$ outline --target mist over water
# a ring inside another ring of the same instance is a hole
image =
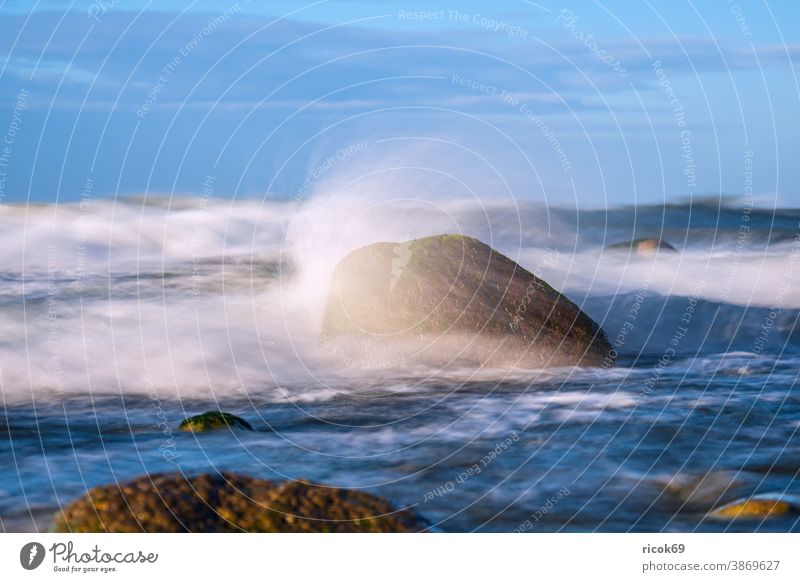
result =
[[[760,210],[730,202],[611,209],[600,211],[555,208],[504,200],[443,199],[437,202],[374,196],[365,200],[362,185],[350,183],[332,194],[301,202],[222,201],[198,197],[148,201],[140,199],[26,207],[3,205],[0,253],[5,270],[0,276],[0,324],[5,332],[2,380],[5,401],[27,400],[36,395],[145,394],[155,389],[163,397],[207,397],[246,394],[277,398],[328,398],[338,387],[351,386],[357,370],[339,370],[318,339],[330,275],[336,262],[352,250],[373,242],[407,240],[427,235],[456,232],[478,238],[512,258],[582,306],[615,339],[627,320],[635,323],[617,348],[620,353],[662,352],[680,326],[687,329],[675,352],[702,355],[739,351],[761,353],[796,353],[800,340],[797,321],[800,304],[800,239],[796,238],[800,212],[793,209]],[[647,236],[662,237],[681,252],[646,255],[603,248],[610,244]],[[367,386],[382,381],[365,373]],[[748,230],[739,229],[746,214]]]

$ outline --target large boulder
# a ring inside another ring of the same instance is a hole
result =
[[[545,282],[487,245],[473,238],[457,235],[440,235],[399,243],[375,243],[354,251],[340,261],[333,274],[322,326],[322,341],[340,362],[353,367],[394,367],[419,362],[441,366],[445,365],[537,368],[556,365],[608,365],[613,363],[611,345],[601,328],[576,305]]]
[[[275,483],[230,473],[204,474],[193,477],[172,473],[147,475],[126,483],[95,488],[57,514],[53,528],[54,532],[237,532],[401,532],[422,530],[426,525],[409,510],[394,511],[386,500],[366,493],[294,482]]]

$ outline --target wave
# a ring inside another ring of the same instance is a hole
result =
[[[784,308],[749,306],[742,306],[690,296],[666,296],[643,292],[619,294],[615,296],[589,297],[583,303],[584,310],[601,324],[618,352],[624,354],[670,354],[681,355],[738,352],[754,355],[762,353],[772,354],[800,352],[800,310]]]
[[[419,383],[438,371],[383,371],[340,370],[317,338],[331,270],[340,258],[355,248],[377,241],[395,241],[444,232],[460,232],[487,242],[578,302],[615,339],[626,329],[620,354],[662,354],[674,346],[676,354],[709,354],[738,350],[758,355],[797,352],[800,273],[799,211],[795,209],[747,210],[735,204],[709,203],[582,210],[549,207],[510,200],[425,199],[348,192],[295,201],[222,200],[203,198],[135,198],[52,205],[0,205],[0,318],[1,340],[0,379],[4,400],[117,393],[149,395],[155,398],[212,398],[267,393],[270,398],[296,400],[331,397],[343,393]],[[653,235],[671,242],[681,252],[640,255],[605,249],[606,244]],[[671,344],[680,328],[686,328],[676,347]],[[550,371],[522,374],[544,379]],[[747,237],[739,230],[747,214]],[[682,324],[691,306],[691,325]]]

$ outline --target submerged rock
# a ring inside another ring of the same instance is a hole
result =
[[[399,243],[375,243],[354,251],[339,262],[333,274],[322,326],[322,341],[342,364],[360,367],[393,367],[419,362],[441,365],[542,367],[556,365],[612,365],[611,346],[602,329],[576,305],[545,282],[487,245],[473,238],[457,235],[440,235]]]
[[[800,506],[795,498],[777,495],[764,494],[738,500],[724,505],[715,509],[709,513],[709,517],[728,519],[760,519],[779,516],[793,515],[800,512]]]
[[[240,428],[253,431],[253,427],[245,420],[235,415],[229,413],[218,411],[209,411],[202,414],[190,417],[181,422],[178,428],[182,431],[189,432],[202,432],[227,427],[236,428]]]
[[[426,525],[409,510],[394,511],[384,499],[363,492],[292,482],[277,483],[229,473],[210,474],[188,477],[178,473],[147,475],[126,483],[94,488],[83,498],[74,502],[57,514],[52,531],[59,532],[263,532],[402,532],[423,530]]]
[[[638,254],[654,254],[660,251],[673,252],[678,252],[674,246],[664,240],[657,238],[640,238],[631,241],[611,244],[605,247],[606,250],[630,250]]]
[[[730,499],[732,495],[737,495],[743,485],[736,480],[737,472],[722,470],[717,470],[702,474],[677,474],[663,484],[663,496],[673,510],[685,510],[693,512],[706,512],[724,498]]]

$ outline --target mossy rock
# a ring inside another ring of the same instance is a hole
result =
[[[368,533],[421,531],[427,525],[409,510],[395,511],[385,499],[362,492],[294,482],[276,483],[231,473],[204,474],[190,477],[177,473],[146,475],[126,483],[95,488],[56,514],[53,532],[160,532],[172,533],[181,532],[363,532]]]
[[[541,279],[482,242],[466,236],[446,234],[399,243],[375,243],[354,251],[340,261],[333,274],[322,326],[322,342],[340,363],[352,367],[399,366],[416,363],[478,367],[486,366],[536,368],[558,365],[613,365],[611,345],[602,329],[576,305]]]
[[[209,411],[202,414],[190,417],[181,422],[178,428],[180,431],[191,432],[202,432],[226,427],[239,428],[252,431],[253,427],[245,420],[235,415],[229,413],[218,411]]]
[[[759,519],[782,516],[793,515],[798,513],[798,508],[795,504],[788,500],[784,500],[779,496],[767,496],[765,495],[739,500],[726,504],[711,511],[709,515],[714,518],[731,519]]]
[[[606,250],[618,250],[631,251],[637,254],[654,254],[658,252],[663,252],[678,253],[677,249],[669,243],[659,238],[639,238],[631,241],[611,244],[605,247]]]

